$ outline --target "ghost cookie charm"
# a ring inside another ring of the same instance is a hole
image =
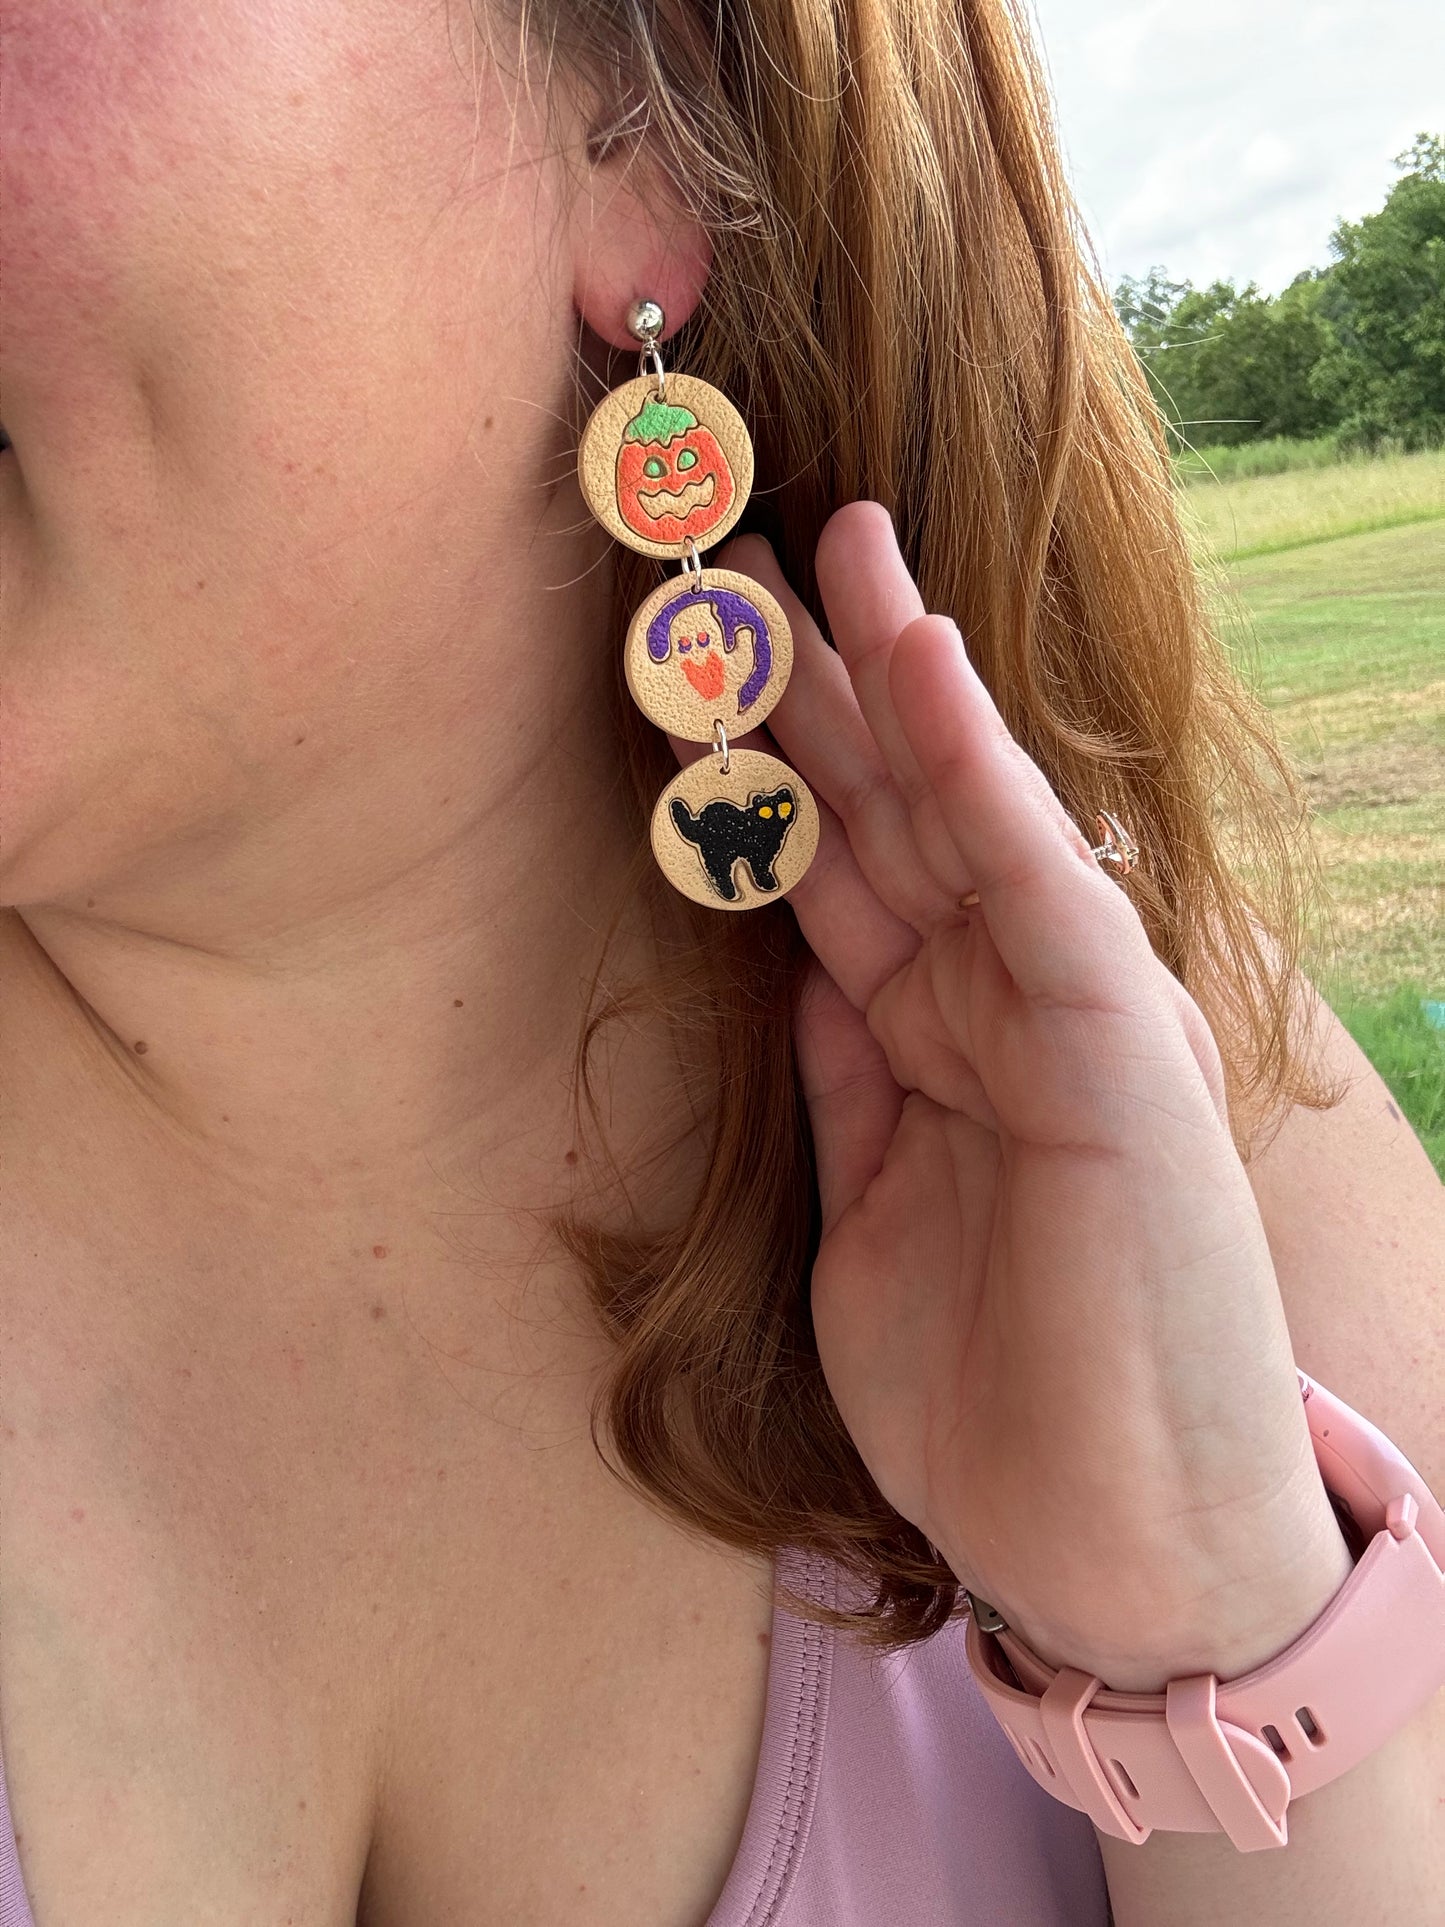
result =
[[[764,723],[786,685],[792,666],[792,635],[782,608],[762,585],[735,571],[703,568],[696,587],[691,570],[662,584],[635,612],[626,638],[624,666],[632,698],[653,722],[688,741],[713,741],[715,721],[736,734]]]
[[[655,302],[637,301],[626,324],[642,345],[639,364],[653,369],[604,396],[582,431],[578,460],[579,485],[593,515],[617,539],[646,554],[681,560],[681,572],[658,587],[635,612],[626,637],[624,667],[631,696],[648,718],[677,738],[712,744],[713,753],[684,768],[658,799],[650,831],[654,854],[667,880],[694,901],[721,909],[747,909],[784,895],[803,876],[817,849],[818,807],[802,779],[779,759],[758,750],[729,748],[729,737],[761,726],[784,691],[792,665],[792,635],[781,605],[761,584],[735,571],[703,568],[700,550],[723,540],[740,518],[753,485],[753,449],[742,417],[722,393],[697,377],[665,373],[657,342],[665,317]]]

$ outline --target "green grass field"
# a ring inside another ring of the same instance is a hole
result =
[[[1362,464],[1407,452],[1398,441],[1384,441],[1373,449],[1343,446],[1337,433],[1329,432],[1313,438],[1271,438],[1205,448],[1182,447],[1175,456],[1175,473],[1188,482],[1209,478],[1224,482],[1278,474],[1301,469],[1320,469],[1345,464]]]
[[[1343,460],[1320,466],[1225,480],[1196,471],[1191,474],[1185,496],[1201,542],[1227,563],[1339,539],[1356,533],[1428,523],[1445,515],[1445,448],[1386,458]]]
[[[1238,639],[1242,665],[1269,704],[1306,780],[1328,892],[1325,938],[1313,974],[1387,1081],[1445,1173],[1445,1030],[1433,1029],[1421,1004],[1445,1005],[1445,451],[1223,482],[1191,478],[1186,491],[1204,557],[1213,557],[1225,628]]]

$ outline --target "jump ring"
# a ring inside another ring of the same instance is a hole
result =
[[[661,401],[665,400],[665,373],[661,356],[655,341],[650,341],[639,352],[639,375],[645,375],[647,363],[650,357],[657,378],[656,400]]]
[[[715,747],[722,755],[721,773],[725,775],[729,773],[730,766],[729,757],[729,747],[725,728],[721,717],[714,719]]]

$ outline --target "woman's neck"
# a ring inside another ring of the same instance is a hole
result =
[[[45,1156],[55,1184],[99,1159],[138,1199],[171,1200],[182,1215],[253,1207],[266,1239],[308,1250],[318,1236],[368,1239],[390,1210],[462,1212],[508,1203],[543,1209],[573,1196],[579,1176],[570,1099],[574,1051],[590,978],[631,862],[604,777],[560,756],[506,776],[506,794],[405,868],[344,843],[319,855],[303,836],[305,878],[263,848],[172,879],[184,917],[107,913],[108,901],[0,912],[0,1066],[8,1095],[0,1138]],[[609,1122],[623,1154],[644,1148],[678,1111],[665,1040],[645,1025],[632,1027],[608,1067]],[[636,925],[619,930],[608,978],[650,970],[648,939]],[[269,874],[269,889],[248,891],[246,877]]]

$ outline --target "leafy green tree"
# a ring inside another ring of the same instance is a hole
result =
[[[1192,439],[1201,406],[1207,415],[1214,411],[1193,376],[1194,353],[1217,316],[1234,297],[1230,284],[1217,284],[1209,290],[1195,290],[1189,282],[1172,282],[1162,268],[1154,267],[1143,277],[1125,277],[1114,294],[1115,306],[1144,367],[1156,399],[1167,422],[1178,429],[1184,423],[1184,439]]]
[[[1227,443],[1284,436],[1306,436],[1332,425],[1337,413],[1331,398],[1313,392],[1309,376],[1328,343],[1316,303],[1304,288],[1273,301],[1250,284],[1219,306],[1193,354],[1192,380],[1199,403],[1209,402],[1211,409],[1200,408],[1202,441]],[[1204,431],[1203,417],[1212,411],[1218,426]]]
[[[1394,165],[1404,173],[1417,175],[1434,182],[1445,182],[1445,137],[1423,132],[1416,136],[1409,148],[1395,158]]]
[[[1445,437],[1445,139],[1422,133],[1396,163],[1405,170],[1379,212],[1337,226],[1330,244],[1336,258],[1318,303],[1330,340],[1309,381],[1314,394],[1338,411],[1348,437],[1369,444],[1389,435],[1411,447]]]
[[[1445,137],[1422,132],[1396,161],[1401,177],[1378,212],[1335,228],[1332,266],[1301,275],[1274,300],[1224,279],[1199,290],[1158,268],[1119,283],[1114,303],[1147,372],[1162,413],[1182,442],[1201,447],[1279,436],[1303,437],[1337,426],[1350,439],[1371,444],[1388,435],[1412,446],[1445,438]]]
[[[1241,289],[1228,280],[1200,289],[1171,281],[1157,268],[1144,278],[1121,283],[1115,302],[1144,365],[1164,415],[1182,442],[1202,447],[1284,435],[1307,436],[1333,424],[1337,412],[1331,398],[1313,392],[1308,377],[1327,344],[1314,277],[1303,276],[1277,300],[1266,298],[1252,283]]]
[[[1172,282],[1162,267],[1155,266],[1143,277],[1123,277],[1113,296],[1116,311],[1135,344],[1149,344],[1160,338],[1160,331],[1166,329],[1172,312],[1184,295],[1191,291],[1189,282]]]

